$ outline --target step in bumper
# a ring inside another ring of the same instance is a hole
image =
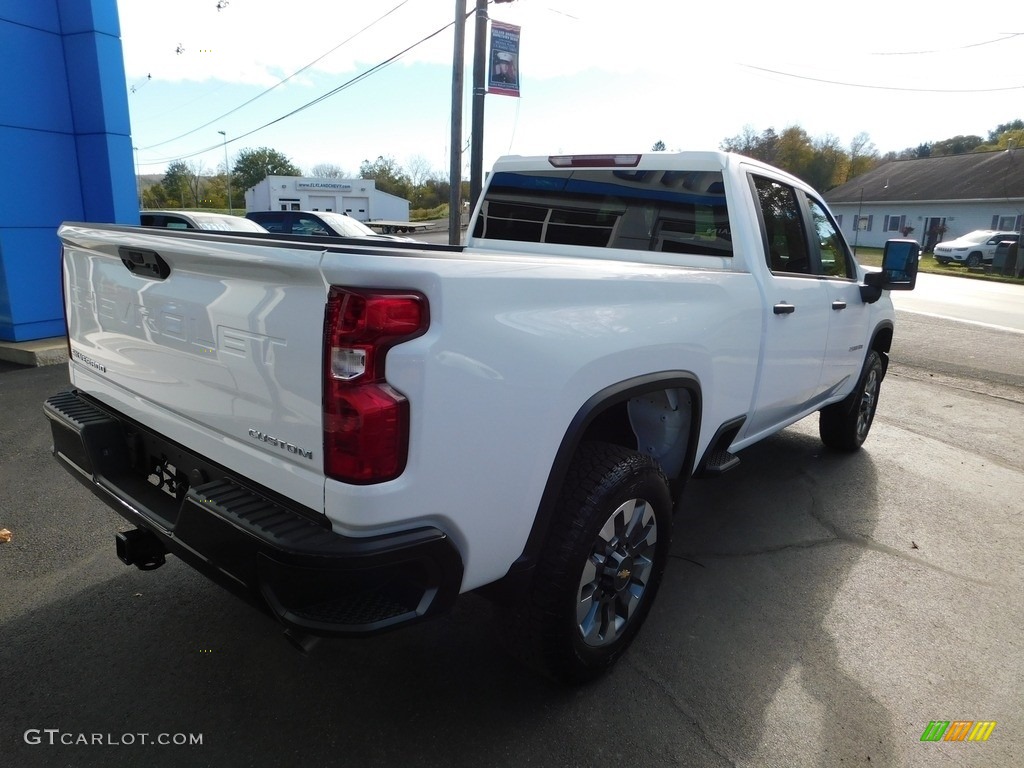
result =
[[[333,532],[323,514],[297,506],[156,434],[74,390],[51,396],[43,407],[52,429],[54,455],[74,476],[130,523],[157,536],[165,549],[256,606],[271,613],[288,628],[320,636],[369,635],[419,621],[449,609],[460,591],[464,566],[456,546],[444,532],[429,526],[373,537],[349,537]]]

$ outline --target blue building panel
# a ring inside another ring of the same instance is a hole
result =
[[[67,88],[61,85],[67,81],[61,35],[30,27],[0,22],[0,60],[3,64],[3,83],[0,87],[0,121],[5,125],[48,131],[73,132],[74,128]]]
[[[103,34],[78,33],[64,37],[64,56],[67,62],[67,78],[75,129],[78,134],[107,133],[130,134],[130,128],[122,49],[120,39]]]
[[[83,216],[78,220],[139,225],[139,203],[134,171],[130,136],[109,134],[94,134],[77,137],[78,167],[82,178],[87,181],[82,190]]]
[[[4,21],[17,25],[32,27],[58,34],[61,30],[61,20],[56,3],[45,0],[4,0],[2,11]]]
[[[26,341],[64,335],[64,324],[61,289],[60,246],[53,227],[0,229],[0,329],[5,331],[0,337],[8,341]],[[18,258],[7,258],[12,254],[17,254]]]
[[[4,0],[0,27],[0,67],[7,78],[0,88],[0,257],[0,340],[23,341],[64,335],[57,228],[61,222],[71,220],[126,223],[139,223],[124,69],[116,0]]]
[[[79,173],[79,156],[74,134],[44,132],[0,127],[0,147],[5,148],[0,154],[0,228],[58,226],[62,220],[82,217],[84,213],[82,190]]]
[[[89,2],[81,0],[57,0],[55,7],[59,11],[60,26],[62,33],[66,35],[95,31],[102,34],[110,35],[116,38],[120,36],[119,19],[115,2]]]

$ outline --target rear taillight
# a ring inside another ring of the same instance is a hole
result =
[[[323,420],[324,424],[324,471],[328,477],[355,484],[377,483],[395,478],[405,469],[409,441],[409,406],[406,398],[385,381],[385,360],[388,350],[397,344],[423,334],[429,326],[428,305],[424,296],[410,292],[354,290],[331,286],[325,315],[324,386]]]

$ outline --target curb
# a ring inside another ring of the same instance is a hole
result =
[[[63,364],[68,362],[67,340],[64,336],[25,342],[12,342],[0,341],[0,360],[11,362],[16,364],[36,367]]]

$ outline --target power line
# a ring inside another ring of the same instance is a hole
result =
[[[208,122],[178,136],[142,148],[142,150],[150,150],[181,139],[206,128],[249,105],[313,66],[386,18],[410,1],[403,0],[401,2],[379,17],[323,54],[255,96],[225,113],[212,119]]]
[[[950,50],[966,50],[972,48],[981,47],[993,44],[1007,41],[1020,36],[1024,36],[1024,33],[1002,33],[1001,37],[989,40],[946,49],[941,49],[914,51],[877,52],[869,55],[886,56],[919,55],[939,53],[943,53]]]
[[[225,143],[230,144],[248,137],[273,125],[291,117],[319,103],[356,84],[387,67],[412,50],[440,34],[450,27],[454,26],[454,20],[419,40],[401,51],[395,54],[333,89],[297,108],[256,128],[236,136]],[[179,154],[171,157],[148,160],[146,164],[153,164],[186,159],[220,148],[224,142],[220,142],[188,154]]]
[[[825,84],[867,89],[927,93],[989,93],[1011,91],[1024,88],[1024,84],[1006,87],[977,89],[938,89],[875,85],[837,81],[818,78],[766,68],[748,64],[741,64],[742,67],[791,78],[811,81]]]

